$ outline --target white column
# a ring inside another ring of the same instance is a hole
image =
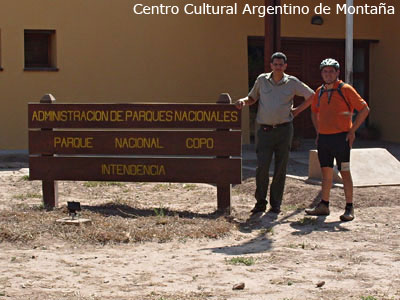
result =
[[[345,75],[345,81],[350,84],[353,84],[353,23],[354,25],[353,19],[353,15],[351,14],[346,14],[346,41],[345,62],[346,66]],[[353,0],[346,0],[347,7],[348,6],[353,6]]]

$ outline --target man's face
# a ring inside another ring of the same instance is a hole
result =
[[[321,71],[321,75],[323,79],[326,84],[330,84],[336,81],[339,76],[340,70],[336,70],[334,67],[330,66],[326,67],[324,67]]]
[[[284,59],[274,58],[272,62],[270,65],[272,71],[278,74],[282,74],[286,69],[287,68],[287,64],[284,61]]]

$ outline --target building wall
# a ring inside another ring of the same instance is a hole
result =
[[[247,94],[248,86],[247,36],[264,36],[264,19],[253,15],[217,16],[187,16],[183,14],[164,16],[137,16],[132,13],[134,1],[124,0],[114,1],[111,5],[109,0],[62,1],[44,0],[28,1],[0,0],[0,65],[3,69],[0,73],[1,108],[0,113],[0,149],[27,149],[27,103],[39,101],[45,93],[52,93],[59,102],[214,102],[221,92],[228,92],[234,100]],[[398,85],[397,68],[400,62],[396,55],[400,49],[400,37],[394,33],[400,22],[398,16],[400,5],[394,0],[385,3],[396,5],[397,11],[396,16],[355,16],[355,38],[380,40],[371,46],[371,83],[370,87],[371,121],[382,129],[384,139],[400,142],[400,133],[394,119],[400,112],[399,103],[396,99],[394,86]],[[24,29],[56,29],[56,48],[58,72],[40,72],[24,71]],[[324,15],[324,26],[310,25],[311,15],[286,15],[282,17],[281,32],[282,37],[321,38],[345,38],[345,15]],[[320,0],[283,0],[282,3],[313,6],[319,4]],[[243,115],[244,143],[248,143],[248,111],[246,107]],[[172,0],[167,4],[183,6],[188,1]],[[337,1],[327,0],[323,4],[335,7]],[[155,5],[161,2],[153,0],[145,0],[144,4]],[[231,5],[233,1],[221,0],[217,5]],[[251,5],[264,5],[264,0],[254,0]],[[249,1],[241,0],[237,3],[242,6]],[[193,3],[203,3],[199,0],[194,0]]]
[[[327,0],[323,1],[317,0],[298,0],[294,2],[290,0],[283,0],[282,3],[289,5],[290,3],[301,6],[306,5],[312,8],[323,2],[323,5],[331,7],[332,10],[330,14],[321,15],[324,21],[323,25],[319,26],[311,24],[311,19],[314,14],[311,10],[310,15],[287,15],[282,18],[282,36],[287,37],[316,38],[324,38],[345,39],[346,21],[345,14],[336,14],[336,4],[343,4],[347,1],[339,1]],[[381,21],[386,17],[378,15],[354,15],[354,39],[377,39],[380,35],[382,31],[382,23]],[[361,1],[354,1],[357,5]]]
[[[371,85],[371,123],[377,126],[382,133],[382,139],[385,140],[400,143],[400,127],[398,117],[400,114],[400,102],[398,98],[398,88],[400,84],[400,78],[399,74],[400,66],[400,35],[395,33],[400,24],[400,18],[396,16],[385,18],[382,22],[385,29],[380,36],[379,43],[372,45],[371,54]]]
[[[59,1],[47,0],[28,1],[0,0],[1,61],[0,84],[2,108],[0,112],[0,149],[27,149],[27,103],[39,101],[44,94],[51,93],[61,102],[215,102],[221,92],[229,92],[233,100],[246,95],[248,90],[247,75],[247,37],[251,35],[264,35],[264,20],[255,16],[189,16],[185,15],[139,16],[132,13],[134,1],[122,0],[110,2],[109,0],[84,0]],[[24,71],[24,29],[56,29],[57,72]],[[244,143],[248,142],[248,115],[246,111],[243,120],[245,134]],[[169,5],[178,5],[182,7],[186,0],[167,1]],[[159,4],[159,1],[148,0],[142,2],[151,5]],[[219,5],[229,5],[231,1],[219,1]],[[253,3],[263,5],[263,0],[258,0]]]

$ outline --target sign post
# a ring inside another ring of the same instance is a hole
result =
[[[219,184],[221,185],[217,185],[217,210],[222,213],[225,214],[230,214],[231,212],[231,191],[232,185],[230,184]],[[218,99],[217,104],[230,104],[232,103],[231,98],[228,94],[221,94]],[[225,132],[230,130],[228,129],[217,129],[217,131],[223,131]],[[223,156],[219,156],[219,158],[228,158]]]
[[[53,180],[43,180],[42,183],[42,190],[44,207],[49,210],[53,209],[53,208],[58,206],[58,185],[57,181]],[[47,104],[51,104],[55,103],[56,100],[54,96],[50,94],[46,94],[41,98],[40,103]],[[54,130],[51,128],[41,128],[42,132],[49,132]],[[51,154],[43,154],[41,155],[45,157],[50,156],[54,156]]]

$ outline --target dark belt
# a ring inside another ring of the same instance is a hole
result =
[[[272,125],[262,124],[259,126],[264,130],[270,130],[275,128],[288,126],[288,125],[292,123],[290,122],[286,122],[284,123]]]

